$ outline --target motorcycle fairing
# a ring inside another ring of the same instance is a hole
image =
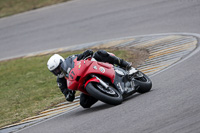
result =
[[[114,83],[115,76],[115,72],[113,66],[113,65],[106,63],[99,62],[95,61],[91,61],[90,59],[86,60],[83,60],[77,61],[77,57],[75,60],[74,58],[74,66],[69,73],[68,79],[66,76],[67,81],[67,85],[69,89],[74,90],[79,90],[87,94],[87,93],[84,88],[84,86],[86,79],[90,74],[101,75],[102,75],[109,78],[112,83]],[[93,79],[89,80],[97,82],[97,80]],[[86,82],[87,85],[90,82]]]
[[[128,77],[127,72],[121,68],[117,67],[113,68],[115,69],[116,76],[115,77],[114,83],[115,87],[119,90],[124,97],[128,94],[130,94],[130,92],[133,92],[134,94],[135,88],[133,84],[134,82],[129,80]]]
[[[124,70],[118,67],[113,68],[115,69],[116,77],[115,75],[114,83],[115,87],[122,93],[120,94],[123,94],[125,90],[125,85],[123,81],[124,77],[126,74]]]

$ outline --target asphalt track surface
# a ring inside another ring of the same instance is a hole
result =
[[[171,1],[167,0],[142,0],[138,1],[130,0],[117,0],[113,1],[103,0],[75,0],[66,3],[53,6],[22,14],[0,19],[0,58],[3,59],[24,54],[61,47],[65,47],[71,45],[109,39],[136,35],[181,32],[200,33],[199,29],[200,19],[200,0],[175,0]],[[19,131],[26,133],[33,133],[44,132],[53,133],[57,132],[62,133],[67,132],[72,133],[81,132],[94,133],[111,132],[157,133],[165,132],[182,133],[200,133],[200,102],[199,78],[200,80],[199,63],[200,54],[198,49],[190,57],[168,69],[151,77],[153,84],[153,88],[151,92],[141,95],[134,95],[118,106],[112,106],[99,102],[90,109],[84,109],[80,107],[73,111],[61,115],[52,119],[45,121]]]
[[[0,19],[0,59],[10,58],[30,53],[62,47],[79,44],[116,38],[139,35],[164,33],[181,32],[199,33],[200,11],[200,4],[199,0],[123,0],[74,0],[72,1],[29,12],[5,18]]]

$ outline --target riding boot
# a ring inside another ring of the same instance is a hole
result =
[[[131,75],[137,72],[137,70],[136,69],[132,67],[132,63],[130,63],[122,59],[120,59],[119,66],[125,69],[126,70],[128,70],[129,75]]]
[[[123,68],[127,70],[130,70],[132,66],[132,63],[130,63],[124,60],[119,58],[119,62],[120,63],[116,64]]]

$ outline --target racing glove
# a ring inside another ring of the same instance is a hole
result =
[[[90,50],[87,50],[81,54],[77,56],[79,57],[77,59],[78,61],[84,59],[89,56],[91,56],[89,55],[93,56],[93,51],[89,49]]]
[[[69,90],[67,94],[65,96],[66,100],[70,102],[74,102],[73,101],[75,98],[75,91]]]

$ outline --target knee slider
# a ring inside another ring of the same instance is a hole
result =
[[[80,101],[80,105],[84,108],[90,108],[92,106],[87,103],[88,102],[83,101]]]

